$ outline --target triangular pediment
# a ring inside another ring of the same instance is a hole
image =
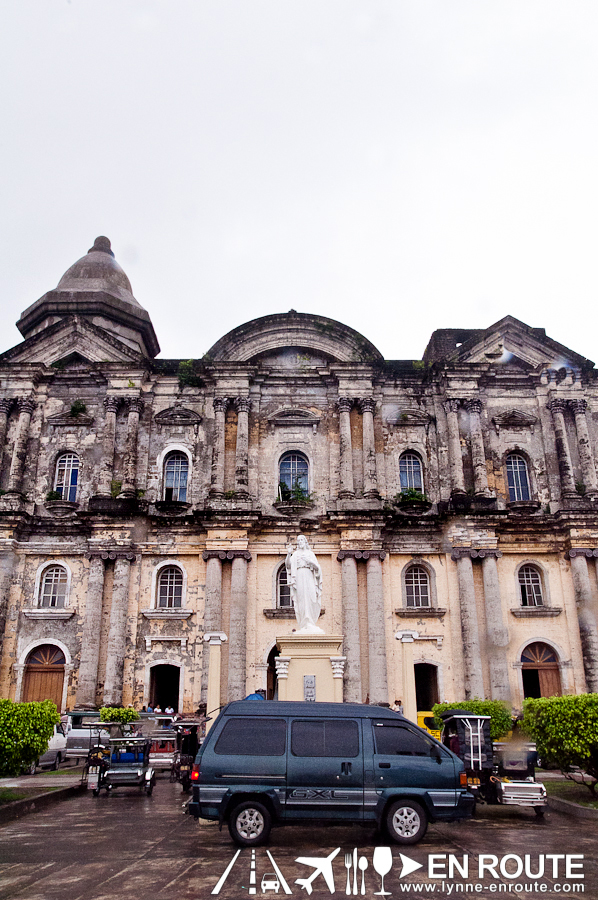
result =
[[[394,424],[395,426],[426,426],[430,421],[430,416],[425,412],[416,408],[409,408],[400,411]]]
[[[481,332],[476,331],[470,339],[461,345],[455,355],[455,359],[460,362],[489,364],[499,366],[513,366],[524,369],[561,368],[585,368],[593,363],[561,344],[548,337],[543,329],[532,328],[514,317],[508,316]]]
[[[493,417],[492,421],[497,431],[501,428],[518,429],[533,428],[538,421],[537,417],[520,410],[514,408],[505,411]]]
[[[62,319],[0,355],[0,361],[14,362],[41,363],[50,366],[70,367],[78,361],[82,364],[105,362],[141,362],[144,357],[101,327],[87,320],[77,316],[69,316]]]
[[[317,426],[320,421],[319,417],[309,410],[303,408],[285,407],[278,410],[268,418],[269,423],[279,426],[290,426],[294,427],[303,425],[306,426]]]

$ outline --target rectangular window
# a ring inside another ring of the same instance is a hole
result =
[[[234,717],[227,721],[215,745],[214,752],[219,755],[252,756],[284,756],[286,749],[286,720],[257,717],[248,718]]]
[[[359,732],[357,722],[351,720],[337,719],[317,720],[293,721],[291,728],[291,750],[294,756],[303,757],[356,757],[359,753]]]
[[[384,755],[419,756],[427,757],[431,755],[432,747],[436,745],[423,734],[413,731],[405,726],[375,722],[374,731],[376,746],[376,753]]]

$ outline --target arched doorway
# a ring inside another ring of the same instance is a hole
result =
[[[275,644],[268,656],[267,685],[266,699],[269,700],[278,699],[278,689],[276,671],[275,660],[279,655],[279,650]]]
[[[166,707],[170,706],[178,713],[179,705],[180,671],[178,666],[166,664],[157,664],[151,668],[150,675],[150,682],[149,701],[152,707],[159,705],[163,711]]]
[[[554,696],[560,696],[562,692],[558,658],[555,651],[545,643],[535,641],[524,649],[521,656],[522,668],[523,689],[525,698],[534,698]]]
[[[61,712],[66,659],[63,652],[56,645],[44,644],[31,651],[27,658],[24,673],[22,695],[22,700],[26,702],[39,701],[47,699],[52,700]]]
[[[414,667],[416,694],[416,705],[418,711],[431,711],[433,706],[439,702],[438,685],[437,668],[435,665],[426,663],[416,663]]]

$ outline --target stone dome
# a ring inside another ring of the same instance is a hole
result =
[[[124,271],[116,261],[108,238],[101,236],[95,239],[94,244],[86,255],[73,264],[64,274],[57,285],[56,291],[70,292],[95,290],[104,291],[120,297],[123,301],[143,309],[133,295],[129,279]]]

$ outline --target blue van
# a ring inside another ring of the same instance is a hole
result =
[[[391,838],[399,844],[414,844],[424,836],[429,822],[453,820],[470,816],[475,798],[468,792],[464,765],[457,756],[409,720],[387,708],[355,704],[267,701],[258,703],[245,700],[230,703],[223,708],[199,750],[192,773],[193,795],[186,812],[195,817],[227,822],[232,839],[240,846],[257,846],[267,841],[272,825],[303,824],[307,822],[358,823],[385,826]]]

